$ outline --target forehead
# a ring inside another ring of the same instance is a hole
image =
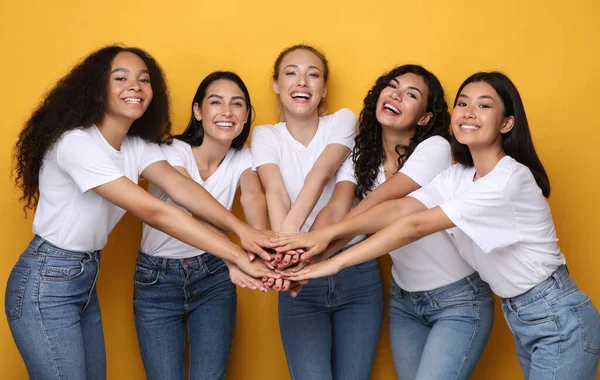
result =
[[[461,90],[461,94],[464,94],[470,97],[489,96],[493,97],[494,99],[498,99],[498,95],[494,88],[491,85],[484,81],[479,81],[477,82],[472,82],[468,84]]]
[[[243,92],[238,85],[234,82],[230,80],[224,79],[219,79],[214,81],[207,87],[205,96],[208,96],[212,94],[218,94],[222,95],[227,94],[231,96],[240,96],[245,97]]]
[[[306,66],[315,66],[322,70],[323,70],[323,63],[319,57],[313,53],[307,50],[303,49],[297,49],[287,54],[283,59],[281,63],[281,67],[283,68],[289,65]]]
[[[119,52],[114,58],[111,66],[113,70],[117,68],[126,68],[130,70],[130,71],[147,70],[147,67],[143,60],[137,55],[130,52],[125,51],[123,52]]]
[[[396,80],[402,85],[417,87],[422,91],[427,89],[427,85],[425,82],[424,78],[419,75],[412,73],[406,73],[393,78]]]

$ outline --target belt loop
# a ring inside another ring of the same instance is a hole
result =
[[[474,283],[471,278],[471,276],[467,276],[466,279],[468,283],[472,288],[473,290],[473,294],[476,295],[478,294],[479,290],[477,286]]]
[[[397,294],[399,299],[402,299],[404,296],[404,291],[398,286],[396,287],[397,291]]]
[[[551,276],[553,277],[559,288],[559,289],[563,289],[564,287],[564,282],[560,277],[557,269]],[[560,267],[559,268],[560,270]]]
[[[38,253],[39,248],[46,242],[45,239],[44,239],[38,235],[36,235],[32,241],[31,244],[35,254],[37,255]]]
[[[168,260],[168,258],[161,258],[161,275],[165,276],[166,275],[166,271]]]
[[[509,298],[502,298],[502,301],[506,304],[509,311],[514,312],[515,312],[515,310],[512,305],[511,299]]]

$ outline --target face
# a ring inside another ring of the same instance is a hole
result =
[[[283,59],[279,68],[278,79],[274,81],[273,86],[275,93],[279,95],[284,111],[289,114],[302,115],[308,115],[318,112],[318,107],[322,99],[326,94],[326,86],[323,75],[324,71],[324,67],[323,63],[316,55],[309,51],[302,49],[298,49],[287,54]]]
[[[431,112],[426,112],[428,97],[428,87],[421,76],[411,73],[408,73],[392,78],[388,84],[381,92],[377,102],[376,117],[378,121],[384,129],[389,128],[397,131],[406,130],[427,124],[432,116]]]
[[[119,52],[112,61],[107,89],[107,108],[106,113],[113,117],[122,118],[133,121],[141,117],[149,106],[153,96],[149,72],[143,60],[135,54],[130,52]]]
[[[228,80],[216,80],[209,85],[201,105],[195,103],[193,108],[196,119],[201,120],[204,131],[204,139],[210,139],[230,145],[233,140],[241,133],[248,118],[248,110],[245,95],[236,83]]]
[[[485,82],[471,82],[463,88],[457,99],[454,109],[452,113],[451,122],[454,135],[459,142],[466,145],[470,148],[481,148],[498,146],[502,147],[502,140],[501,135],[510,131],[514,124],[514,116],[504,117],[504,104],[497,93],[492,86]]]

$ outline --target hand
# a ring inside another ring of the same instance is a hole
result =
[[[270,241],[276,236],[274,232],[270,231],[263,231],[254,229],[246,225],[238,235],[242,247],[249,252],[257,255],[266,260],[270,259],[268,252],[263,248],[273,248],[275,245]]]
[[[280,236],[271,240],[275,245],[276,252],[285,252],[302,248],[306,251],[301,255],[301,259],[305,261],[325,250],[332,239],[320,230],[316,230],[304,234]]]
[[[291,296],[295,298],[301,290],[303,285],[307,283],[307,280],[301,281],[295,282],[297,281],[291,281],[287,280],[270,278],[264,277],[263,282],[264,286],[272,290],[277,291],[280,289],[283,291],[289,291]]]
[[[281,276],[270,269],[267,266],[262,260],[255,260],[251,263],[246,256],[241,256],[234,264],[243,272],[247,275],[254,278],[271,277],[276,278],[280,278]]]
[[[248,288],[254,290],[259,290],[263,292],[267,292],[267,288],[263,285],[262,281],[249,276],[240,270],[235,264],[227,263],[228,268],[231,282],[235,285],[242,288]]]
[[[283,278],[293,281],[300,281],[329,276],[337,273],[343,268],[335,256],[334,258],[309,265],[302,269],[296,272],[293,272],[293,268],[285,271],[276,271],[281,274]]]

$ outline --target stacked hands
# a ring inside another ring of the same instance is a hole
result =
[[[337,273],[341,268],[335,260],[326,260],[327,252],[323,253],[332,239],[318,231],[300,234],[278,233],[270,231],[259,231],[257,237],[256,233],[253,239],[241,239],[242,247],[246,250],[248,261],[245,257],[234,265],[228,264],[231,281],[237,286],[265,292],[270,290],[279,291],[289,291],[292,297],[296,297],[303,285],[307,283],[308,279],[322,277]]]

